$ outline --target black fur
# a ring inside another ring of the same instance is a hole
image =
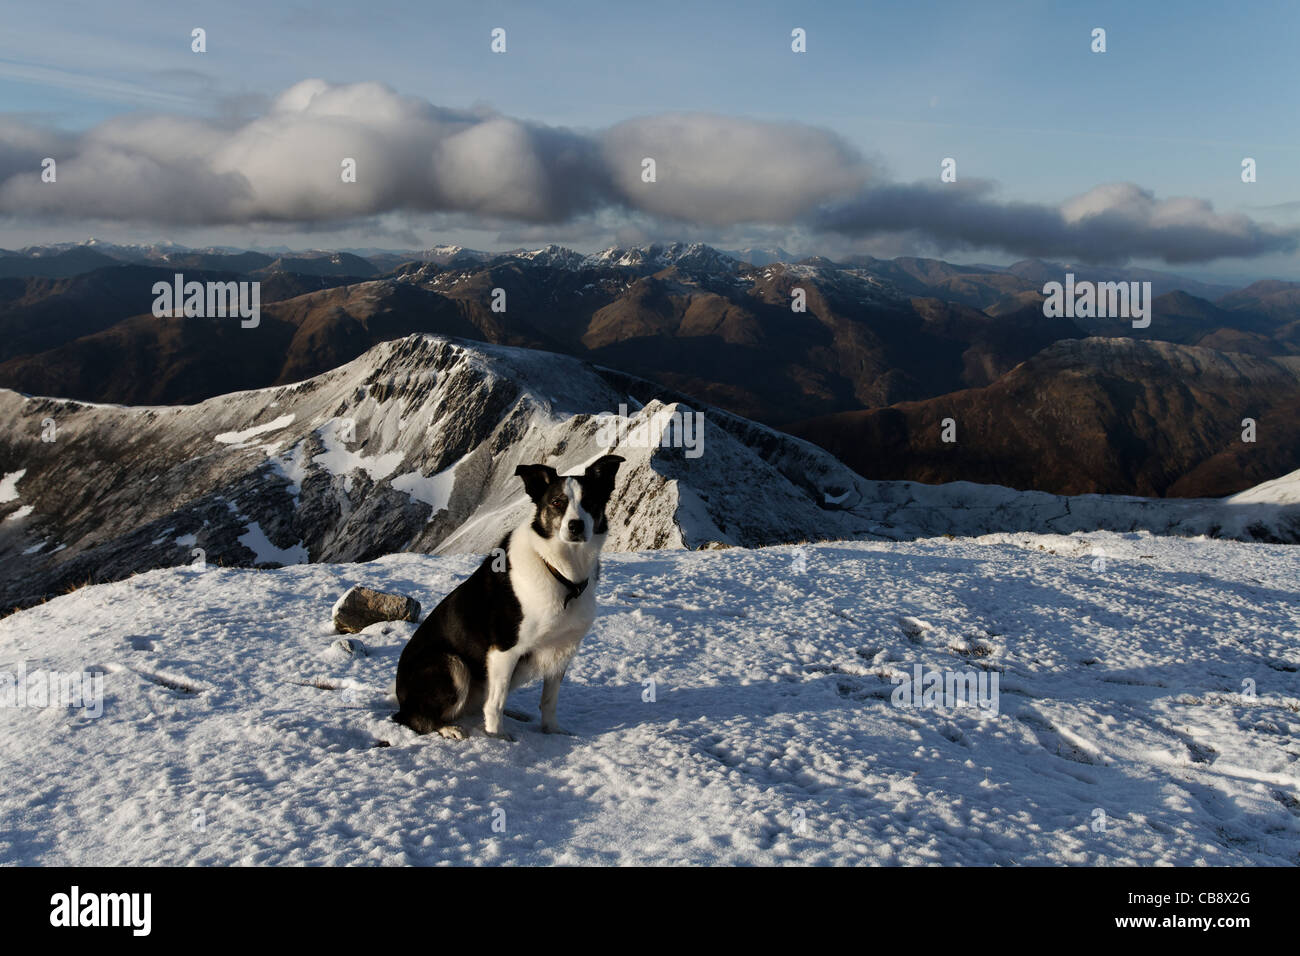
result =
[[[509,649],[517,643],[522,610],[509,580],[508,550],[510,535],[505,536],[495,553],[489,555],[470,577],[451,592],[422,623],[401,654],[397,672],[396,691],[400,709],[394,720],[424,734],[449,722],[448,715],[457,702],[457,690],[449,665],[449,654],[459,658],[476,684],[486,680],[486,659],[489,648]]]
[[[523,611],[510,579],[509,548],[512,535],[508,534],[467,580],[445,597],[422,623],[400,655],[395,688],[400,708],[394,719],[419,733],[428,733],[455,721],[461,714],[457,712],[458,701],[466,686],[481,687],[487,679],[486,663],[489,649],[507,650],[518,643]],[[520,465],[516,470],[536,508],[531,528],[544,539],[558,534],[568,503],[563,479],[550,465]],[[604,534],[608,529],[605,510],[622,457],[606,455],[587,468],[582,476],[572,476],[581,486],[581,507],[592,517],[593,535]],[[585,590],[589,582],[570,582],[561,575],[573,599]],[[462,664],[468,681],[456,679]]]
[[[598,535],[608,533],[608,524],[606,516],[606,506],[614,488],[615,478],[619,464],[625,460],[619,456],[607,455],[599,459],[587,468],[583,476],[576,478],[583,490],[581,498],[584,509],[593,516],[594,527],[593,533]]]
[[[563,483],[554,468],[544,465],[535,464],[517,466],[515,474],[524,480],[525,488],[536,507],[532,528],[540,537],[549,539],[556,530],[555,525],[567,505],[567,499],[562,490]],[[554,507],[553,502],[558,503],[558,516]],[[558,484],[560,489],[553,491]]]

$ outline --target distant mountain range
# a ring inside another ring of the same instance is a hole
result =
[[[1167,343],[1115,338],[1090,338],[1056,342],[989,385],[922,401],[828,416],[787,426],[788,431],[822,445],[855,470],[880,478],[942,483],[958,475],[975,482],[1050,489],[1062,494],[1109,493],[1187,497],[1227,495],[1293,470],[1300,461],[1300,355],[1268,358]],[[1257,442],[1242,442],[1244,418],[1256,421]],[[953,420],[956,441],[944,442],[944,420]]]
[[[224,247],[121,246],[92,242],[0,253],[0,386],[31,394],[133,405],[193,404],[228,392],[294,383],[336,369],[380,343],[420,332],[567,354],[653,382],[696,401],[817,441],[867,477],[928,481],[976,480],[1065,494],[1226,495],[1300,468],[1300,389],[1293,359],[1300,354],[1300,283],[1270,280],[1235,289],[1145,270],[1100,269],[1028,260],[1006,267],[961,265],[920,258],[787,261],[785,250],[722,252],[704,244],[668,243],[581,253],[560,246],[496,253],[439,245],[406,259],[399,251],[252,252]],[[1151,281],[1154,298],[1151,326],[1139,331],[1123,320],[1044,318],[1041,287],[1070,271],[1092,281]],[[258,280],[263,312],[256,330],[227,319],[157,319],[150,312],[153,284],[179,272],[198,281]],[[1242,418],[1258,420],[1258,442],[1241,442]],[[951,417],[958,423],[957,442],[942,442],[941,423]],[[791,311],[794,293],[803,292],[807,311]],[[505,311],[492,309],[496,289],[505,291]]]

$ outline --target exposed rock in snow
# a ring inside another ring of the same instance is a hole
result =
[[[369,657],[369,650],[363,642],[354,638],[340,638],[332,643],[326,653],[337,661],[344,661],[356,657]]]
[[[419,602],[405,595],[381,592],[361,585],[353,585],[334,605],[331,617],[335,629],[344,633],[357,633],[376,623],[384,621],[400,621],[419,622],[421,607]]]
[[[733,257],[702,243],[671,242],[666,244],[658,243],[628,248],[612,247],[581,259],[581,265],[593,268],[600,267],[641,268],[659,269],[674,265],[686,273],[721,275],[734,273],[741,268],[741,263]]]

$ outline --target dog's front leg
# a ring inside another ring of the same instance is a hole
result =
[[[561,671],[557,674],[549,675],[544,678],[540,707],[542,718],[541,726],[544,733],[573,736],[572,733],[559,726],[556,720],[556,712],[559,690],[565,672]]]
[[[511,735],[502,731],[501,725],[504,708],[510,687],[510,683],[518,658],[514,651],[501,651],[489,649],[486,659],[487,679],[483,713],[486,734],[508,740],[516,739]]]

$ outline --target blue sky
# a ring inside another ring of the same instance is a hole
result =
[[[772,121],[795,121],[834,132],[898,182],[938,179],[938,161],[947,155],[957,158],[960,176],[995,181],[999,200],[1056,204],[1104,183],[1133,182],[1158,196],[1207,199],[1218,213],[1239,213],[1290,229],[1300,225],[1300,72],[1295,69],[1300,4],[1015,3],[53,3],[11,5],[0,34],[0,112],[78,133],[126,112],[160,112],[213,118],[256,113],[267,100],[310,76],[334,83],[377,82],[446,108],[490,107],[508,116],[549,125],[598,130],[635,118],[672,112],[705,112]],[[255,235],[229,226],[153,230],[190,239],[212,235],[208,241],[289,241],[291,245],[349,236],[316,226],[295,244],[293,227],[258,228]],[[0,246],[79,236],[65,232],[73,223],[0,220]],[[1196,265],[1197,271],[1296,274],[1294,252]],[[477,230],[463,220],[441,239],[489,242],[495,229]],[[489,30],[506,27],[510,51],[504,57],[488,51]],[[992,250],[953,251],[947,258],[1003,260],[1019,257]],[[208,53],[189,51],[189,30],[201,25],[208,33]],[[1258,160],[1259,182],[1240,182],[1240,162],[1245,155]],[[790,53],[790,28],[808,30],[808,53]],[[1107,29],[1107,53],[1094,55],[1088,48],[1094,26]],[[148,224],[123,224],[120,232],[143,238]]]

